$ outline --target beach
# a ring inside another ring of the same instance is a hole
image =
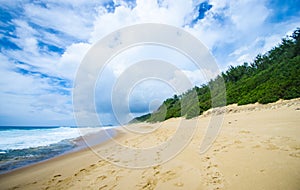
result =
[[[6,174],[0,175],[0,189],[284,189],[297,190],[300,186],[300,98],[291,100],[283,100],[265,105],[255,104],[241,106],[233,105],[227,106],[224,115],[224,119],[217,138],[206,152],[200,153],[199,148],[211,119],[212,111],[208,110],[198,117],[190,120],[179,118],[173,118],[160,123],[141,123],[129,125],[128,129],[140,130],[146,133],[132,133],[119,129],[118,134],[114,139],[94,146],[90,149],[86,149],[64,155],[30,166],[22,168]],[[133,156],[123,151],[115,142],[127,147],[139,149],[157,146],[171,138],[176,132],[178,124],[182,121],[186,129],[193,128],[194,121],[197,121],[196,130],[192,138],[185,148],[168,161],[160,160],[164,155],[158,153],[155,157],[158,163],[145,168],[131,168],[132,164],[137,163],[143,164],[143,159],[149,158],[149,162],[153,163],[154,157],[142,155]],[[104,154],[116,164],[111,163],[101,158],[96,153]]]

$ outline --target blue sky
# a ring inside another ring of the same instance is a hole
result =
[[[280,42],[284,37],[300,26],[300,1],[294,0],[279,1],[253,0],[237,1],[215,0],[206,1],[166,0],[151,1],[147,0],[114,1],[108,0],[101,1],[69,0],[62,1],[54,0],[18,0],[12,1],[0,0],[0,77],[0,125],[75,125],[72,102],[72,88],[77,69],[84,56],[91,46],[109,33],[126,26],[139,23],[161,23],[180,27],[191,33],[205,44],[215,57],[222,72],[230,65],[236,65],[251,61],[259,53],[263,53]],[[139,115],[155,108],[165,98],[171,96],[174,92],[170,89],[160,93],[149,93],[154,92],[160,92],[159,88],[168,89],[163,86],[152,85],[156,82],[144,86],[140,86],[134,91],[131,98],[133,115]],[[97,109],[104,124],[115,123],[109,100],[109,94],[103,93],[113,87],[108,82],[99,87],[99,98],[96,102]],[[106,72],[107,81],[113,81],[126,65],[121,61],[117,64],[112,63]],[[206,81],[192,67],[182,66],[184,71],[195,85],[199,85]],[[153,50],[152,53],[164,57],[167,51],[157,51]],[[141,55],[149,50],[135,50]],[[128,53],[127,57],[137,55]],[[177,66],[182,63],[177,61]],[[172,61],[178,60],[184,60],[179,58]],[[152,104],[150,100],[155,100]]]

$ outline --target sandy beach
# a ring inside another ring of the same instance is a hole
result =
[[[166,141],[174,135],[181,118],[170,119],[164,122],[152,124],[146,123],[134,124],[127,127],[130,129],[139,130],[150,133],[140,134],[131,133],[121,130],[114,141],[109,141],[93,147],[94,151],[87,149],[65,155],[31,166],[20,169],[0,176],[0,189],[273,189],[282,189],[297,190],[300,186],[300,99],[292,99],[264,105],[254,104],[242,106],[232,105],[227,106],[222,126],[219,135],[208,151],[202,154],[199,153],[199,148],[211,117],[211,110],[207,111],[201,117],[182,121],[188,130],[194,121],[198,121],[196,131],[188,146],[173,158],[165,163],[157,160],[159,164],[144,168],[130,168],[131,164],[142,162],[141,160],[149,158],[149,162],[163,157],[158,153],[154,158],[149,155],[136,155],[133,157],[116,145],[115,141],[126,147],[139,149],[156,146]],[[100,158],[96,153],[104,153],[118,165],[113,164]]]

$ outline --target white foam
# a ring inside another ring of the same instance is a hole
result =
[[[40,129],[22,130],[21,129],[15,130],[10,130],[0,131],[0,150],[18,149],[33,148],[31,147],[46,146],[52,144],[57,143],[65,139],[70,139],[74,138],[91,133],[99,131],[104,129],[102,128],[89,128],[91,127],[84,128],[80,128],[80,131],[78,128],[64,127],[58,128],[50,128],[44,129],[38,128]]]

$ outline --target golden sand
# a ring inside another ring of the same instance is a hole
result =
[[[161,123],[151,124],[144,123],[127,126],[131,129],[152,132],[147,134],[137,134],[121,131],[115,141],[109,141],[93,148],[97,152],[105,151],[111,153],[109,159],[123,166],[118,166],[102,159],[89,149],[65,155],[0,176],[0,189],[7,189],[273,189],[285,189],[296,190],[300,188],[300,99],[294,99],[265,105],[255,104],[243,106],[229,105],[225,114],[223,124],[218,137],[209,150],[203,154],[199,154],[199,148],[211,117],[211,109],[198,118],[183,122],[187,129],[192,128],[193,121],[198,120],[197,130],[188,146],[176,156],[167,162],[156,161],[161,164],[141,169],[134,169],[126,168],[126,163],[131,164],[139,161],[139,156],[133,158],[131,154],[121,153],[120,147],[115,147],[113,142],[117,142],[125,146],[138,149],[155,146],[168,140],[174,135],[181,118],[171,119]],[[149,160],[158,159],[164,155],[158,153],[155,158],[150,156]]]

